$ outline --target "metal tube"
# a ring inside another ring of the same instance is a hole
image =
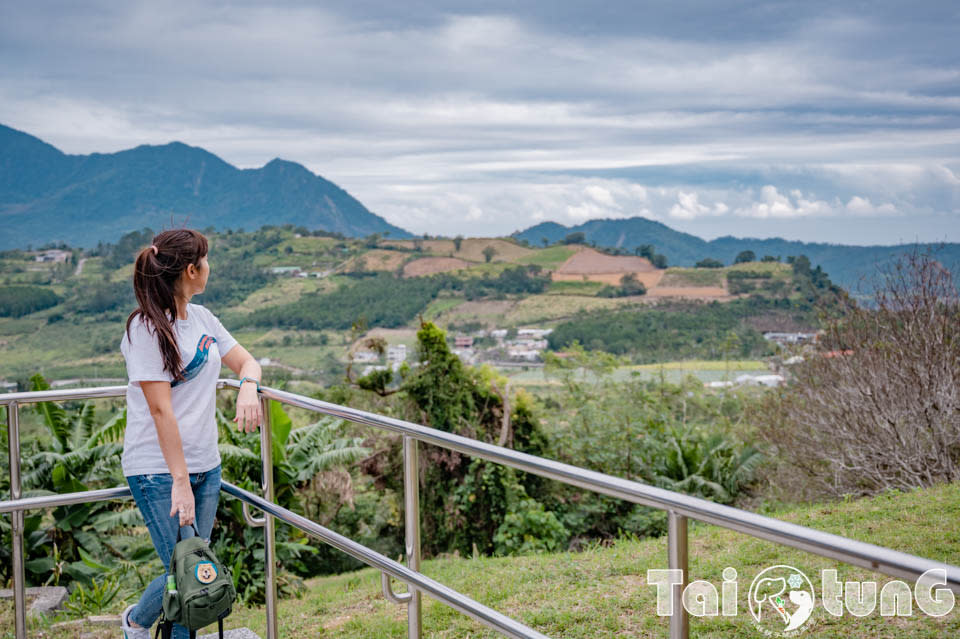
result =
[[[421,555],[420,533],[419,466],[418,442],[410,436],[403,436],[404,473],[404,490],[405,540],[407,560],[407,566],[413,571],[419,572]],[[421,602],[421,593],[413,587],[409,586],[410,599],[407,604],[408,620],[408,639],[420,639],[422,635]]]
[[[412,599],[413,593],[412,589],[407,592],[398,594],[394,593],[392,589],[390,575],[384,572],[381,572],[381,587],[384,597],[389,601],[396,604],[406,604]]]
[[[25,577],[23,540],[24,526],[24,514],[22,510],[16,510],[11,513],[11,522],[13,587],[15,603],[15,630],[17,639],[26,639]],[[7,405],[8,446],[11,500],[19,500],[22,495],[20,461],[19,422],[19,404],[14,401]]]
[[[668,511],[668,564],[670,569],[678,569],[682,571],[682,583],[673,585],[673,606],[670,621],[670,639],[688,639],[689,631],[689,620],[682,601],[683,591],[689,580],[688,573],[688,542],[687,535],[688,529],[687,518],[672,511]]]
[[[265,596],[266,618],[266,631],[267,639],[278,639],[277,620],[276,552],[275,525],[274,517],[265,511],[264,518],[265,567],[266,589]],[[260,429],[261,445],[262,477],[262,485],[264,498],[271,503],[275,501],[272,453],[272,432],[269,408],[269,400],[261,397],[261,404],[263,419]]]
[[[113,488],[70,493],[21,498],[20,499],[0,502],[0,513],[12,512],[36,509],[51,508],[60,506],[102,501],[131,497],[129,486],[118,486]]]
[[[960,595],[960,567],[861,542],[681,494],[534,456],[411,423],[274,389],[261,387],[261,396],[290,405],[407,435],[417,440],[542,476],[599,493],[667,511],[787,546],[899,578],[914,580],[928,570],[943,569],[946,575],[946,587]],[[74,389],[0,395],[0,404],[25,403],[65,399],[119,397],[126,392],[125,386]],[[237,380],[220,379],[217,388],[239,388]]]
[[[250,526],[256,528],[265,526],[266,517],[254,517],[251,512],[248,504],[245,501],[242,505],[242,512],[245,522]]]
[[[0,395],[0,404],[7,404],[14,402],[22,404],[37,403],[47,401],[60,401],[82,399],[96,399],[122,397],[126,395],[127,385],[119,386],[96,387],[90,388],[68,389],[37,391],[24,392],[4,394]]]
[[[261,387],[263,396],[291,405],[410,436],[420,441],[539,475],[599,493],[667,511],[825,557],[856,565],[894,577],[915,580],[929,569],[943,569],[946,575],[946,587],[960,595],[960,567],[904,553],[711,502],[707,500],[639,483],[501,447],[405,421],[269,388]],[[223,380],[225,386],[236,387],[236,381]]]
[[[222,481],[222,488],[225,492],[262,510],[266,513],[313,536],[408,585],[467,615],[488,627],[514,639],[549,639],[545,635],[495,611],[452,589],[383,555],[289,510],[277,505],[234,485],[227,481]]]

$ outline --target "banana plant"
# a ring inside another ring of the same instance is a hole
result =
[[[72,408],[49,402],[40,402],[36,407],[49,436],[44,446],[32,445],[32,452],[24,461],[23,483],[26,495],[63,494],[123,484],[120,458],[125,422],[125,411],[120,411],[102,424],[98,424],[94,402],[86,401]],[[141,524],[136,510],[129,503],[97,502],[57,507],[53,513],[53,523],[45,528],[35,528],[30,535],[31,556],[24,566],[41,579],[53,575],[58,582],[63,575],[90,584],[94,577],[115,568],[116,561],[138,557],[145,561],[147,557],[138,538],[131,544],[116,545],[116,540],[104,533]],[[40,374],[31,377],[32,391],[48,390],[50,386]],[[51,547],[57,547],[56,561]]]
[[[339,480],[327,482],[341,490],[336,496],[339,505],[348,502],[351,494],[348,472],[343,469],[370,454],[361,444],[362,439],[343,435],[343,421],[327,418],[303,427],[294,429],[290,418],[279,403],[271,401],[268,407],[271,424],[271,458],[273,463],[275,500],[280,505],[310,517],[309,507],[313,489],[333,477]],[[263,545],[261,533],[246,526],[240,501],[232,499],[221,499],[218,511],[218,529],[213,547],[221,561],[232,567],[232,573],[239,598],[249,604],[263,601]],[[260,434],[238,432],[234,424],[218,410],[217,417],[220,430],[219,448],[224,478],[254,493],[259,493],[262,473]],[[277,553],[282,569],[279,575],[279,588],[282,595],[294,594],[298,589],[300,580],[290,572],[307,573],[302,557],[317,552],[301,532],[282,525],[277,528]]]

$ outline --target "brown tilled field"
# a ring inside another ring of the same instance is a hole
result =
[[[404,277],[414,277],[423,276],[463,269],[469,267],[469,263],[461,259],[445,257],[427,257],[415,260],[406,264],[403,270]]]
[[[614,256],[605,254],[590,248],[582,248],[561,265],[552,275],[553,281],[592,281],[617,286],[624,275],[631,273],[649,290],[657,286],[663,276],[664,271],[655,268],[646,258],[630,256]]]
[[[640,273],[653,272],[657,270],[646,258],[631,256],[615,256],[605,254],[590,248],[582,248],[559,267],[556,272],[562,274],[585,275],[613,274]]]
[[[350,270],[377,271],[393,271],[400,267],[409,256],[405,253],[379,249],[375,249],[363,254],[352,260],[349,266]]]

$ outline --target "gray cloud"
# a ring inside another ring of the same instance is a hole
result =
[[[644,214],[702,235],[822,234],[824,240],[860,241],[863,236],[831,237],[874,219],[871,241],[897,241],[908,228],[920,239],[959,239],[960,51],[954,44],[959,18],[954,3],[873,3],[862,12],[815,2],[684,2],[645,7],[632,3],[515,3],[502,0],[469,11],[453,1],[288,3],[25,3],[5,7],[0,26],[0,121],[32,133],[70,152],[108,151],[176,139],[207,148],[239,166],[259,166],[276,156],[298,161],[343,186],[390,221],[418,232],[506,233],[544,218],[576,223],[586,217]],[[791,224],[797,218],[817,219],[816,227]]]

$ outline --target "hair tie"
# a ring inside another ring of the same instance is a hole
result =
[[[151,245],[150,247],[153,251],[154,255],[157,256],[158,254],[158,249],[156,245]]]

